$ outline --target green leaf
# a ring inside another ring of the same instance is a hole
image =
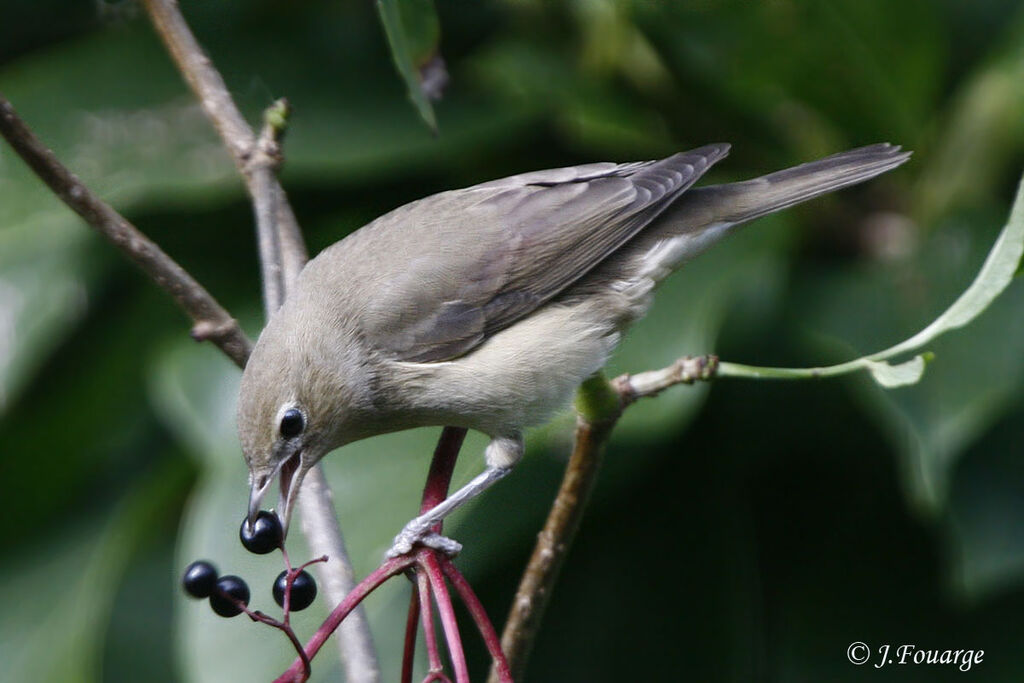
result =
[[[1024,179],[1022,179],[1008,222],[1002,230],[975,279],[948,309],[918,333],[898,344],[882,351],[837,365],[813,368],[774,368],[750,366],[724,362],[719,365],[719,376],[780,379],[806,379],[837,376],[867,369],[879,384],[888,389],[916,383],[923,376],[924,360],[921,356],[895,367],[882,362],[900,355],[917,350],[946,332],[962,327],[980,315],[1011,282],[1024,254]]]
[[[866,367],[875,381],[885,388],[893,388],[910,385],[917,383],[923,375],[926,363],[924,356],[919,355],[908,361],[895,365],[890,364],[884,361],[876,361],[866,360]]]
[[[423,120],[433,132],[437,133],[437,121],[431,104],[423,87],[421,70],[436,53],[440,35],[439,24],[432,0],[378,0],[377,6],[395,65],[406,85],[410,99]]]
[[[968,324],[990,305],[995,298],[1010,284],[1024,254],[1024,179],[1021,180],[1008,223],[1001,232],[974,281],[946,311],[922,331],[905,341],[873,357],[890,357],[919,348],[944,333]]]

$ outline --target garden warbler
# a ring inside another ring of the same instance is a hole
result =
[[[429,532],[433,524],[507,474],[523,455],[523,428],[541,422],[566,404],[579,384],[605,364],[625,329],[648,309],[654,288],[663,278],[744,222],[879,175],[903,163],[910,155],[887,143],[864,147],[743,182],[690,188],[708,169],[728,154],[728,144],[713,144],[658,161],[590,164],[521,174],[459,190],[440,193],[397,208],[322,251],[305,266],[280,309],[272,315],[253,350],[242,377],[238,414],[240,440],[250,472],[249,520],[254,518],[275,476],[281,480],[279,510],[285,529],[305,473],[327,453],[354,440],[413,427],[449,425],[475,429],[491,437],[484,453],[486,470],[430,512],[412,520],[395,539],[389,556],[407,552],[417,541],[454,553],[459,544]]]

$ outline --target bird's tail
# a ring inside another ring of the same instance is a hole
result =
[[[827,193],[864,181],[899,166],[909,158],[910,154],[891,144],[878,144],[844,152],[750,180],[722,185],[691,188],[621,250],[617,257],[606,262],[592,281],[615,281],[624,283],[634,307],[633,314],[646,308],[649,290],[673,271],[730,233],[735,226]]]
[[[883,143],[847,151],[747,181],[704,188],[703,192],[717,197],[712,208],[713,222],[743,223],[839,189],[865,181],[899,166],[909,158],[911,152],[902,152],[899,146]]]

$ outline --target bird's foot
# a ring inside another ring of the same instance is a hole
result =
[[[408,523],[405,527],[394,539],[392,546],[385,555],[386,560],[407,554],[412,551],[414,545],[420,545],[435,549],[452,557],[456,556],[462,549],[462,545],[456,541],[431,530],[432,523],[425,523],[415,519]]]

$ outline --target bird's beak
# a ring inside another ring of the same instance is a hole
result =
[[[260,510],[260,506],[276,474],[276,470],[269,473],[260,475],[253,474],[250,484],[250,493],[247,520],[249,528],[251,529]]]
[[[280,470],[280,484],[279,515],[285,537],[287,534],[291,513],[298,495],[299,488],[311,464],[307,462],[302,450],[299,450],[282,463]]]
[[[280,489],[280,498],[278,514],[282,525],[283,531],[286,537],[291,513],[297,497],[299,487],[309,467],[301,449],[296,451],[272,471],[258,475],[252,477],[248,510],[248,523],[251,529],[260,510],[261,504],[272,484],[275,477],[279,477]]]

